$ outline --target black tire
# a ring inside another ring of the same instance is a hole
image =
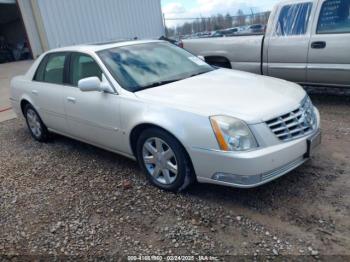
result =
[[[24,109],[24,114],[26,121],[28,129],[29,129],[30,133],[34,139],[40,142],[45,142],[49,141],[50,135],[50,134],[47,128],[42,121],[39,115],[32,105],[31,104],[27,104]],[[40,134],[39,132],[35,133],[32,129],[30,125],[29,114],[35,114],[35,115],[37,118],[38,122],[38,126],[40,129]]]
[[[188,154],[180,143],[177,139],[167,132],[161,129],[157,128],[150,128],[143,131],[139,137],[137,143],[136,152],[137,150],[137,159],[139,164],[146,175],[151,184],[155,185],[155,186],[167,191],[177,192],[185,190],[189,186],[195,181],[195,177]],[[173,152],[175,156],[177,168],[177,174],[175,179],[172,183],[168,184],[164,184],[159,182],[148,170],[144,161],[143,154],[144,146],[147,140],[148,141],[153,138],[158,138],[165,142],[169,146]]]

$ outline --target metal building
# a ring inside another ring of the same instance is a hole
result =
[[[27,49],[28,54],[35,58],[43,52],[53,48],[84,43],[102,42],[123,39],[132,39],[136,37],[140,39],[154,39],[164,35],[165,28],[164,26],[160,0],[0,0],[0,57],[1,55],[1,44],[3,47],[13,46],[14,49],[18,48]]]

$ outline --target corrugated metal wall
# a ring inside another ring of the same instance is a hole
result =
[[[37,27],[34,14],[32,8],[30,1],[26,0],[17,0],[18,5],[20,9],[23,20],[28,38],[31,48],[33,57],[35,58],[40,55],[44,51],[42,45],[40,41],[40,36]]]
[[[40,10],[42,20],[50,49],[57,47],[86,43],[109,41],[121,39],[128,39],[136,37],[143,39],[159,38],[164,32],[160,0],[58,0],[37,0],[37,4]]]

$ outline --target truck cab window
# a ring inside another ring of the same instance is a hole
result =
[[[312,9],[312,3],[301,3],[299,4],[287,5],[282,8],[279,15],[275,31],[275,36],[285,36],[302,35],[306,34],[309,21],[310,14]]]
[[[328,0],[323,3],[321,10],[317,28],[317,34],[322,34],[345,33],[350,33],[350,0]]]

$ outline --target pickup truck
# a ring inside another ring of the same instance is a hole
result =
[[[284,79],[306,85],[350,87],[350,0],[288,0],[277,4],[271,13],[266,30],[265,35],[249,35],[220,38],[215,38],[183,40],[183,48],[203,58],[210,64]]]

